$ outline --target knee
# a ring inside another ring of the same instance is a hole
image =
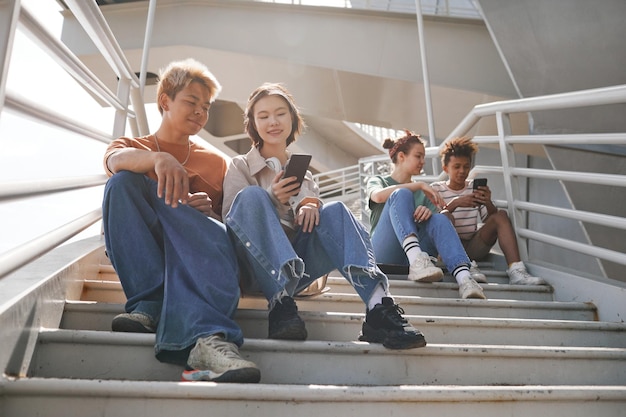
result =
[[[259,186],[251,185],[252,186],[247,186],[239,191],[236,196],[234,202],[240,204],[257,203],[263,199],[268,197],[267,193],[264,189]]]
[[[252,214],[259,216],[272,210],[275,210],[273,203],[267,191],[259,186],[250,185],[240,190],[235,197],[229,212],[225,220],[227,224],[233,219],[235,218],[241,221],[244,219],[250,219]]]
[[[392,192],[392,193],[389,198],[390,199],[399,199],[408,198],[413,199],[413,193],[410,189],[406,188],[399,188]]]
[[[492,216],[496,222],[500,224],[505,223],[510,223],[510,218],[509,220],[508,213],[504,210],[500,209],[496,212]]]
[[[105,188],[110,192],[114,190],[117,192],[125,190],[135,190],[142,185],[145,180],[144,178],[144,174],[136,173],[129,171],[120,171],[109,178],[106,184]]]
[[[336,201],[332,202],[326,203],[320,208],[320,216],[331,216],[334,218],[339,218],[339,217],[350,213],[344,203]]]
[[[448,217],[444,214],[438,213],[433,213],[430,219],[430,221],[434,226],[439,227],[453,227],[452,223]]]

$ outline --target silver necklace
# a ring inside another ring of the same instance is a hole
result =
[[[183,166],[187,163],[190,156],[190,152],[191,144],[190,140],[188,138],[188,151],[187,155],[185,159],[181,164]],[[155,138],[155,143],[157,148],[157,152],[161,152],[157,136],[155,132],[154,136]]]

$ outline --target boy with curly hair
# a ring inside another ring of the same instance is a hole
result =
[[[474,179],[468,180],[474,157],[478,150],[477,146],[469,137],[456,137],[446,143],[440,152],[443,169],[448,175],[448,180],[435,182],[430,185],[440,194],[446,204],[442,213],[447,214],[453,223],[467,253],[472,261],[473,267],[476,267],[475,261],[484,259],[489,253],[492,247],[498,242],[508,266],[507,272],[511,284],[534,285],[546,285],[547,283],[541,278],[530,275],[520,257],[516,236],[513,227],[506,211],[498,209],[491,200],[491,189],[486,185],[473,188]],[[478,220],[479,216],[484,225],[478,229]]]

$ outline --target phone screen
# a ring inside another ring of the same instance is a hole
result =
[[[285,171],[282,178],[293,177],[297,177],[296,182],[302,183],[305,175],[310,163],[312,156],[307,154],[292,154],[285,167]]]
[[[477,189],[480,186],[486,186],[487,184],[487,178],[475,178],[473,182],[473,189]]]

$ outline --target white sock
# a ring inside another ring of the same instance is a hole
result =
[[[368,305],[368,309],[371,310],[378,304],[382,304],[382,298],[385,297],[389,297],[389,295],[387,291],[385,291],[382,285],[377,285],[369,301]]]
[[[402,246],[406,254],[410,266],[415,261],[422,252],[417,237],[414,235],[410,235],[402,241]]]
[[[471,274],[470,276],[469,268],[465,265],[461,265],[454,270],[452,274],[459,285],[460,285],[467,281],[471,279]]]

